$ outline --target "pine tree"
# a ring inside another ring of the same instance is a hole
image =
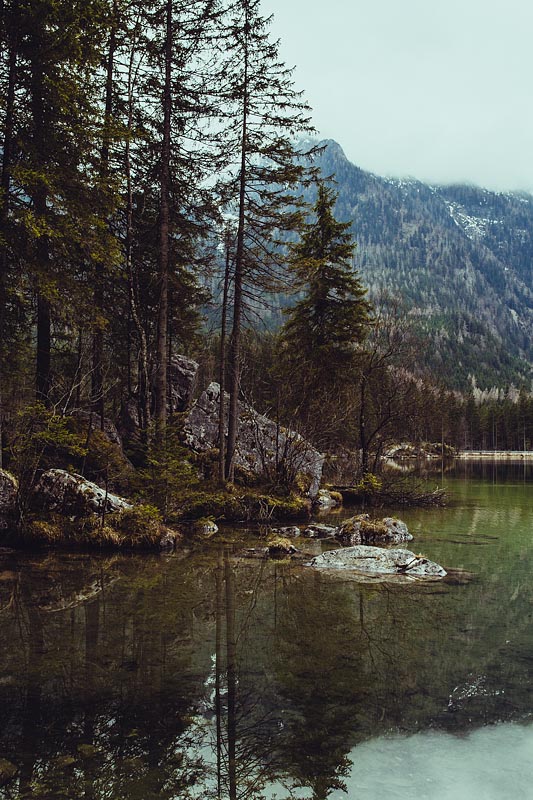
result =
[[[369,328],[371,317],[371,306],[352,264],[354,247],[348,228],[350,224],[337,221],[332,213],[336,198],[333,191],[320,182],[314,210],[314,219],[305,224],[299,241],[292,247],[291,262],[296,278],[296,286],[304,294],[288,312],[288,319],[281,331],[279,351],[279,379],[285,384],[284,401],[284,416],[292,418],[292,424],[299,423],[318,446],[326,446],[337,439],[340,430],[344,428],[347,409],[351,407],[362,352],[361,347]]]
[[[299,192],[307,170],[305,162],[295,148],[294,137],[312,131],[309,121],[310,109],[293,86],[292,71],[279,61],[278,46],[269,39],[269,19],[260,15],[260,0],[236,0],[230,8],[226,46],[227,57],[226,72],[229,77],[222,89],[221,98],[227,105],[223,115],[229,118],[228,130],[222,138],[230,167],[224,190],[227,211],[236,219],[236,233],[233,281],[232,326],[228,352],[229,391],[230,395],[226,455],[226,478],[231,479],[238,429],[238,405],[241,371],[241,338],[247,300],[272,288],[282,260],[279,235],[284,231],[294,231],[301,223]]]
[[[366,297],[366,292],[352,266],[353,254],[355,246],[348,230],[351,224],[337,221],[332,213],[336,198],[333,191],[320,182],[314,208],[315,220],[305,225],[299,242],[293,246],[291,263],[296,276],[298,289],[304,290],[304,296],[290,309],[283,333],[283,338],[287,348],[305,359],[306,364],[316,373],[321,373],[325,367],[330,374],[342,369],[348,369],[353,366],[358,352],[357,346],[365,339],[370,319],[371,306]]]

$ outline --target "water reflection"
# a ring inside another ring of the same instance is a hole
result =
[[[0,790],[2,800],[71,797],[120,800],[182,800],[273,797],[300,796],[317,800],[378,791],[369,764],[364,784],[353,783],[363,768],[359,760],[379,737],[433,730],[462,733],[496,721],[525,719],[533,710],[533,605],[530,488],[508,485],[497,491],[487,484],[460,482],[462,492],[453,508],[411,512],[409,524],[417,534],[415,542],[429,557],[476,572],[476,580],[466,584],[367,585],[321,575],[295,563],[257,561],[237,557],[238,544],[200,550],[184,558],[53,556],[27,557],[6,551],[0,556],[0,754],[18,766],[18,778]],[[395,782],[380,795],[394,797]]]

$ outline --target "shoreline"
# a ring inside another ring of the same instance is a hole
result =
[[[533,461],[533,451],[493,451],[474,450],[470,451],[460,451],[456,454],[455,458],[462,460],[505,460],[528,461]]]

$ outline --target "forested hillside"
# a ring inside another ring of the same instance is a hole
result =
[[[365,172],[348,161],[342,149],[336,142],[328,140],[319,162],[324,175],[334,175],[339,196],[336,207],[338,218],[352,221],[352,231],[357,244],[355,264],[372,293],[383,290],[403,299],[412,316],[416,318],[426,344],[420,357],[426,365],[447,378],[450,386],[467,390],[470,375],[482,386],[505,385],[512,381],[529,385],[533,353],[533,197],[527,194],[496,193],[470,186],[430,186],[415,180],[387,179]]]

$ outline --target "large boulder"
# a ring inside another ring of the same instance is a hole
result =
[[[191,404],[197,386],[199,367],[197,362],[182,355],[174,355],[171,359],[168,372],[168,397],[167,410],[170,415],[187,411]],[[122,406],[120,416],[120,432],[130,446],[142,443],[141,429],[142,415],[139,405],[140,400],[137,394],[129,398]]]
[[[318,452],[300,435],[277,424],[251,407],[239,402],[239,424],[235,460],[235,464],[256,475],[267,475],[275,470],[276,464],[283,460],[291,473],[303,475],[308,485],[308,493],[311,498],[315,498],[319,490],[324,460],[324,455]],[[185,443],[196,452],[203,452],[218,446],[220,387],[218,383],[212,382],[202,394],[190,410],[184,427]],[[229,396],[226,394],[226,431]]]
[[[442,578],[446,576],[446,571],[439,565],[422,556],[417,556],[413,552],[403,549],[386,549],[363,545],[327,551],[316,557],[309,563],[312,567],[323,570],[341,570],[374,575],[386,575],[391,574],[423,578]]]
[[[389,544],[398,544],[406,541],[410,541],[414,538],[409,532],[406,524],[399,519],[388,517],[381,520],[370,520],[369,514],[361,514],[348,519],[343,522],[337,531],[336,538],[345,545],[369,545],[378,543]]]
[[[34,489],[33,496],[34,504],[41,510],[53,511],[73,516],[84,516],[95,514],[110,513],[133,507],[127,500],[109,492],[79,475],[59,469],[50,469],[41,476]]]
[[[169,384],[169,413],[184,412],[189,408],[197,385],[199,366],[197,362],[182,355],[173,355],[170,362],[168,378]]]

